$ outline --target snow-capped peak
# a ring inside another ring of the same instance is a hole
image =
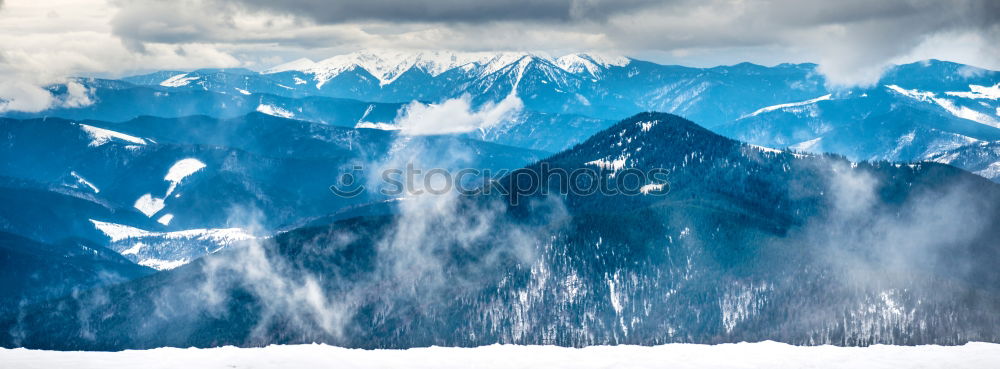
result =
[[[481,59],[486,53],[464,53],[441,51],[414,52],[387,50],[370,51],[366,50],[337,56],[318,62],[303,71],[309,73],[314,74],[319,86],[343,72],[358,68],[362,68],[380,81],[380,85],[388,84],[410,69],[417,68],[431,75],[436,76],[446,71]]]
[[[529,53],[515,52],[504,52],[500,53],[491,54],[486,57],[469,64],[466,71],[474,69],[478,72],[479,76],[484,76],[492,74],[505,68],[515,63],[526,64],[536,58],[542,59],[546,58]]]
[[[596,54],[590,54],[579,53],[575,54],[569,54],[558,58],[553,62],[562,69],[568,72],[578,74],[586,72],[595,77],[599,77],[604,69],[614,66],[624,66],[628,64],[630,60],[628,58],[620,56],[611,56]]]
[[[622,66],[628,64],[629,59],[621,56],[609,56],[593,54],[572,54],[557,58],[541,53],[517,52],[475,52],[429,51],[367,50],[334,56],[315,63],[305,58],[268,69],[263,73],[275,73],[283,71],[295,70],[314,75],[318,87],[340,74],[358,68],[363,69],[376,78],[383,86],[391,83],[404,73],[415,68],[435,77],[457,67],[468,73],[474,73],[481,77],[494,73],[523,59],[547,61],[570,73],[580,73],[585,71],[595,77],[600,75],[600,70],[612,66]]]

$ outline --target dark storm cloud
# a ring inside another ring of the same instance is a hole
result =
[[[120,8],[112,22],[113,32],[135,49],[141,49],[141,43],[234,42],[245,44],[277,42],[303,47],[315,48],[324,45],[371,41],[368,35],[389,39],[401,34],[432,27],[445,27],[451,30],[488,23],[514,28],[553,25],[566,28],[576,28],[579,24],[605,21],[611,16],[661,3],[654,0],[512,0],[494,1],[440,0],[406,0],[334,1],[312,0],[273,1],[257,0],[111,0]],[[242,16],[291,17],[297,26],[268,21],[251,31],[241,30],[238,18]],[[318,25],[354,26],[357,32],[344,29],[308,32],[306,27]]]
[[[796,61],[819,62],[822,72],[838,85],[873,83],[886,65],[901,58],[942,58],[995,67],[1000,59],[998,48],[988,46],[1000,43],[1000,0],[891,0],[881,1],[859,0],[672,0],[664,1],[642,0],[347,0],[337,1],[303,0],[276,1],[260,0],[113,0],[119,9],[112,21],[112,31],[134,50],[143,50],[144,43],[212,43],[247,52],[251,48],[277,48],[291,54],[296,49],[318,56],[367,48],[442,49],[461,50],[526,50],[564,52],[584,50],[631,54],[687,55],[701,53],[720,55],[719,64],[746,61],[747,55],[769,49],[769,62]]]
[[[304,16],[322,23],[335,23],[374,20],[401,22],[477,22],[500,21],[562,21],[603,19],[612,14],[626,11],[657,3],[655,0],[501,0],[474,1],[464,0],[346,0],[341,1],[307,0],[273,1],[265,0],[222,0],[228,2],[237,3],[253,8]]]
[[[266,31],[275,24],[267,22],[253,33],[240,31],[237,19],[240,15],[283,16],[314,25],[365,25],[361,33],[382,36],[412,32],[415,27],[435,27],[448,31],[459,29],[472,36],[467,39],[469,47],[491,41],[480,38],[471,27],[498,27],[511,32],[538,30],[564,31],[605,37],[611,45],[632,45],[643,48],[714,47],[737,47],[779,43],[820,27],[842,27],[832,30],[848,33],[864,32],[868,42],[888,43],[894,36],[906,41],[944,30],[996,31],[1000,22],[1000,0],[958,0],[954,1],[902,0],[874,1],[860,0],[824,1],[758,0],[616,0],[362,0],[327,1],[321,0],[270,1],[266,0],[114,0],[120,9],[113,22],[115,33],[124,38],[147,42],[216,42],[220,41],[263,42],[283,39],[282,34]],[[320,34],[298,35],[286,39],[321,38]],[[340,42],[343,35],[333,34],[332,42]]]
[[[715,16],[725,18],[738,14],[753,15],[745,21],[752,23],[768,22],[781,26],[811,26],[825,24],[845,24],[877,20],[918,17],[933,23],[945,23],[957,21],[949,15],[961,14],[968,26],[977,27],[996,24],[1000,18],[1000,1],[990,0],[887,0],[881,1],[859,0],[620,0],[346,0],[339,1],[309,0],[270,1],[266,0],[210,0],[216,3],[236,4],[251,9],[294,15],[311,19],[320,23],[345,23],[362,21],[483,23],[501,21],[551,21],[574,22],[604,21],[610,17],[623,14],[673,16],[692,16],[696,19]]]

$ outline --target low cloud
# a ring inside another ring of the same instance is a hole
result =
[[[814,256],[821,266],[835,273],[832,279],[851,289],[882,294],[898,289],[921,298],[945,301],[962,292],[936,289],[943,282],[965,281],[971,269],[968,259],[964,259],[968,245],[983,241],[989,225],[990,208],[974,195],[978,190],[967,188],[972,182],[946,182],[933,188],[917,186],[896,201],[885,196],[888,191],[904,191],[878,178],[863,165],[853,169],[839,160],[824,168],[828,189],[827,203],[829,210],[822,216],[813,219],[790,239],[798,239],[815,250]]]
[[[0,113],[8,111],[36,112],[52,108],[78,108],[91,105],[94,101],[93,90],[86,87],[75,81],[68,81],[61,86],[66,90],[60,94],[55,94],[49,89],[30,83],[15,80],[11,81],[0,82]]]
[[[159,316],[167,318],[172,316],[163,310],[178,310],[179,300],[186,300],[213,315],[229,314],[231,290],[239,288],[249,291],[260,300],[259,320],[252,326],[250,340],[265,339],[275,323],[285,324],[300,332],[317,331],[336,337],[341,337],[344,322],[352,311],[350,304],[342,299],[335,299],[327,295],[320,283],[323,277],[290,265],[286,260],[270,254],[263,245],[255,241],[243,247],[237,248],[231,255],[232,260],[206,257],[203,267],[204,282],[194,289],[184,291],[185,295],[179,296],[169,289],[155,301]],[[180,309],[182,314],[188,314],[187,309]]]
[[[413,135],[399,135],[387,156],[365,166],[372,169],[368,188],[378,188],[380,179],[374,176],[393,170],[416,169],[416,178],[403,182],[405,197],[396,199],[395,214],[389,229],[373,242],[378,255],[375,268],[377,284],[383,293],[396,299],[417,301],[416,306],[441,306],[448,303],[439,299],[455,295],[456,290],[476,290],[495,281],[497,268],[510,261],[526,267],[542,262],[538,254],[555,230],[565,226],[570,217],[560,198],[545,199],[545,225],[529,225],[518,222],[507,212],[507,203],[498,198],[470,199],[460,194],[457,186],[444,185],[444,176],[434,176],[434,172],[443,169],[452,171],[484,164],[483,158],[467,140],[452,136],[422,139]],[[413,103],[399,124],[411,127],[411,132],[440,133],[452,125],[462,126],[466,130],[481,129],[495,124],[521,108],[521,100],[512,94],[497,104],[485,104],[478,109],[473,108],[467,96],[435,104]],[[465,261],[458,261],[454,255],[476,255]]]
[[[38,86],[20,81],[0,82],[0,113],[8,111],[18,111],[35,112],[47,109],[54,102],[54,98],[50,92],[45,89]]]
[[[405,107],[402,113],[395,123],[405,135],[430,135],[464,133],[487,129],[500,123],[512,117],[523,109],[523,103],[516,95],[512,94],[497,103],[487,103],[478,108],[474,108],[471,101],[471,97],[467,95],[437,103],[426,104],[414,101]]]
[[[444,306],[457,291],[477,290],[495,281],[497,268],[512,261],[528,268],[541,262],[537,252],[556,228],[564,226],[570,217],[559,199],[547,199],[548,223],[540,226],[524,225],[511,220],[502,201],[468,201],[455,190],[438,193],[425,192],[423,177],[404,188],[409,196],[396,202],[394,217],[377,232],[364,237],[364,230],[334,226],[324,235],[298,241],[293,247],[301,247],[301,253],[285,254],[257,240],[229,251],[226,257],[210,257],[203,259],[201,283],[192,288],[164,288],[155,301],[156,311],[151,327],[172,326],[193,316],[224,317],[231,313],[239,293],[248,292],[254,299],[253,323],[247,343],[271,342],[275,333],[337,340],[346,339],[359,315],[374,304],[414,306],[416,315],[430,312],[419,310],[424,307]],[[411,166],[424,169],[461,167],[473,164],[476,155],[466,141],[452,136],[433,142],[401,135],[392,144],[387,156],[364,166],[374,173]],[[374,254],[363,276],[348,283],[340,279],[341,268],[350,269],[349,265],[318,263],[308,258],[337,253],[360,241],[373,248]],[[257,211],[240,208],[232,211],[233,225],[250,230],[260,229],[264,215]],[[455,255],[476,255],[465,260]]]
[[[59,105],[63,107],[72,108],[77,108],[91,105],[94,101],[92,96],[94,91],[75,81],[71,81],[65,84],[66,92],[62,97]]]

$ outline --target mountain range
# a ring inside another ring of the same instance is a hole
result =
[[[1000,125],[1000,73],[951,62],[929,60],[890,68],[874,86],[830,89],[814,64],[784,64],[768,67],[748,63],[710,68],[694,68],[659,64],[623,57],[573,53],[559,57],[522,52],[510,53],[404,52],[383,50],[344,54],[317,62],[299,60],[259,72],[242,69],[204,69],[192,71],[164,71],[112,80],[85,78],[73,80],[89,89],[94,104],[82,107],[60,107],[36,113],[7,112],[6,116],[18,118],[45,117],[123,121],[143,116],[174,117],[205,115],[222,119],[233,118],[253,112],[347,127],[390,128],[412,101],[431,103],[467,97],[473,109],[515,96],[524,106],[498,125],[469,133],[470,138],[548,152],[566,149],[624,117],[643,111],[662,111],[684,116],[727,136],[763,146],[838,153],[855,160],[922,161],[966,145],[970,153],[983,142],[996,141]],[[66,87],[52,86],[54,94],[66,93]]]
[[[937,59],[890,67],[873,86],[831,87],[814,64],[738,65],[701,68],[665,65],[625,57],[593,54],[413,52],[378,50],[341,55],[315,62],[306,58],[259,71],[238,68],[161,71],[115,79],[80,77],[47,88],[61,101],[83,89],[87,102],[32,112],[5,111],[0,122],[0,257],[4,269],[0,305],[0,346],[71,350],[90,350],[321,342],[359,348],[402,348],[433,345],[474,346],[497,343],[558,345],[703,343],[773,340],[797,344],[959,344],[970,341],[1000,341],[999,292],[1000,154],[1000,73]],[[481,192],[414,195],[383,192],[387,170],[408,169],[478,170],[460,182]],[[609,190],[642,188],[631,194],[566,192],[560,173],[591,173],[581,183]],[[336,196],[340,185],[367,185],[359,196]],[[637,171],[658,171],[663,177],[629,177]]]
[[[595,166],[601,181],[611,181],[621,168],[603,168],[594,161],[625,157],[625,168],[669,168],[671,190],[666,196],[530,196],[512,208],[505,192],[435,199],[435,209],[401,201],[387,214],[364,215],[292,230],[244,247],[230,248],[152,276],[30,306],[0,325],[9,334],[2,345],[69,350],[109,350],[171,346],[207,346],[323,342],[350,347],[398,348],[434,345],[473,346],[493,343],[579,345],[684,342],[715,343],[771,339],[798,344],[957,344],[969,341],[997,341],[998,274],[994,267],[1000,255],[995,244],[1000,217],[1000,185],[937,162],[903,166],[890,162],[853,163],[841,157],[770,150],[722,137],[680,117],[648,112],[626,119],[571,149],[534,163],[569,170]],[[512,193],[523,184],[514,173],[496,182]]]

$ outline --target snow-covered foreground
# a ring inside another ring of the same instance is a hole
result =
[[[489,368],[820,368],[995,368],[1000,362],[1000,344],[972,343],[961,346],[895,346],[847,347],[821,346],[802,347],[773,342],[713,345],[675,344],[649,347],[637,346],[597,346],[578,349],[549,346],[529,346],[497,345],[474,348],[451,348],[435,347],[404,350],[369,350],[347,349],[323,345],[270,346],[265,348],[244,348],[226,347],[207,349],[164,348],[149,350],[113,352],[62,352],[19,349],[0,349],[0,362],[5,369],[25,368],[187,368]]]

